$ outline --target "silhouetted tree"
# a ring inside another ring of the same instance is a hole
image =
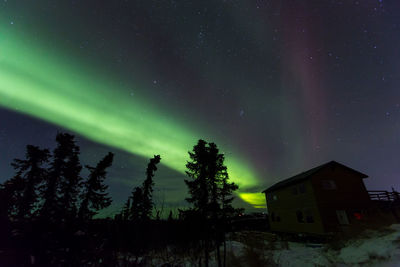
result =
[[[155,171],[157,170],[157,166],[156,165],[160,162],[161,158],[160,155],[155,155],[150,161],[147,167],[146,172],[146,178],[143,183],[142,190],[143,195],[142,204],[142,219],[145,220],[149,220],[152,215],[153,205],[153,200],[152,196],[154,183],[153,179]]]
[[[0,246],[3,248],[8,242],[7,238],[8,239],[10,232],[10,228],[9,211],[11,204],[12,191],[9,190],[4,183],[0,185],[0,234],[3,238],[0,239]]]
[[[22,178],[23,187],[22,194],[21,198],[16,202],[18,211],[18,219],[30,218],[32,215],[36,207],[35,206],[38,201],[38,192],[37,192],[39,184],[43,182],[47,174],[47,170],[44,165],[48,163],[48,160],[50,156],[50,153],[48,149],[41,149],[36,146],[28,145],[26,149],[26,159],[23,160],[19,159],[15,159],[13,163],[11,164],[17,172],[16,175]]]
[[[78,210],[77,202],[81,183],[82,179],[80,175],[81,169],[82,171],[82,166],[79,159],[80,149],[75,143],[74,136],[65,134],[64,138],[65,145],[68,145],[70,150],[68,152],[68,159],[65,165],[65,168],[61,177],[60,190],[61,196],[60,200],[60,204],[66,219],[71,220],[75,219],[78,214]]]
[[[129,220],[130,213],[131,201],[131,197],[128,197],[128,198],[126,202],[123,207],[122,211],[121,212],[117,217],[118,218],[124,220]]]
[[[157,169],[156,165],[160,162],[161,158],[159,155],[155,155],[150,161],[147,167],[146,172],[146,178],[143,183],[141,187],[135,187],[132,191],[131,195],[128,199],[123,209],[122,214],[122,218],[126,220],[140,221],[147,220],[151,219],[154,204],[152,195],[153,191],[154,182],[153,180],[154,174]]]
[[[42,197],[44,201],[40,214],[43,219],[54,222],[56,219],[64,219],[74,217],[76,214],[76,204],[78,192],[78,186],[81,179],[79,175],[82,168],[79,161],[79,148],[75,143],[74,136],[66,133],[58,133],[56,137],[57,146],[53,152],[53,159],[50,165],[49,175],[47,177],[46,182],[42,190]]]
[[[186,185],[188,186],[190,197],[185,200],[193,204],[193,211],[198,213],[204,222],[203,227],[204,234],[203,238],[204,246],[205,265],[208,266],[209,252],[211,239],[216,242],[218,265],[221,266],[220,252],[219,247],[219,240],[218,236],[221,235],[220,223],[221,219],[227,212],[231,206],[232,199],[230,196],[237,188],[236,184],[227,182],[229,179],[226,166],[224,164],[224,155],[220,153],[215,143],[208,143],[200,139],[193,149],[193,152],[189,152],[190,161],[186,164],[187,170],[187,174],[191,180],[185,180]]]
[[[207,184],[207,159],[208,155],[206,145],[207,143],[203,140],[199,140],[197,145],[193,147],[193,152],[189,152],[190,160],[186,165],[187,169],[186,174],[193,180],[185,180],[186,185],[188,186],[190,197],[186,198],[189,203],[193,204],[195,210],[199,211],[205,218],[209,200],[209,192]]]
[[[40,149],[39,147],[28,145],[26,152],[26,159],[14,159],[11,165],[12,165],[16,172],[15,176],[7,181],[3,185],[3,193],[7,195],[9,199],[7,200],[8,204],[7,208],[9,215],[16,219],[20,220],[31,217],[38,201],[38,193],[37,195],[38,186],[42,181],[46,174],[46,170],[42,165],[47,162],[49,155],[49,151],[46,149]]]
[[[24,182],[21,176],[17,175],[12,178],[7,180],[0,187],[2,200],[1,207],[1,214],[5,217],[15,219],[18,213],[18,207],[17,203],[19,203],[22,197],[22,193],[24,188]]]
[[[131,202],[131,206],[129,207],[129,211],[128,220],[130,220],[137,221],[142,219],[143,217],[143,212],[142,214],[143,208],[143,191],[141,187],[135,187],[133,191],[132,190]]]
[[[171,209],[168,216],[168,219],[166,220],[171,221],[173,220],[173,214]]]
[[[106,169],[112,165],[114,154],[110,152],[95,166],[97,167],[92,167],[87,165],[85,166],[90,172],[89,176],[87,180],[84,184],[85,188],[82,196],[82,200],[79,211],[79,216],[83,221],[89,220],[101,210],[111,205],[112,200],[105,191],[109,187],[103,183],[107,175]]]

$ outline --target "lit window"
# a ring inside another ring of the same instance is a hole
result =
[[[354,216],[357,220],[361,220],[362,219],[362,215],[363,214],[356,212],[353,214]]]
[[[321,181],[322,187],[325,190],[333,190],[337,188],[336,185],[336,183],[332,180],[323,180]]]
[[[273,200],[277,200],[277,195],[273,195]]]

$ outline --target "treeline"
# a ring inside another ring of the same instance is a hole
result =
[[[89,175],[84,178],[81,174],[83,167],[79,159],[80,149],[77,145],[74,136],[66,133],[59,133],[56,137],[57,146],[52,153],[47,149],[42,149],[36,146],[27,145],[25,159],[15,159],[12,164],[16,174],[0,185],[0,265],[27,266],[123,266],[149,265],[151,261],[150,251],[167,251],[192,257],[199,266],[209,266],[211,252],[218,266],[226,266],[226,254],[225,235],[229,228],[229,219],[243,211],[232,207],[233,192],[238,189],[237,185],[229,181],[228,171],[224,163],[224,157],[215,144],[200,140],[189,153],[185,182],[190,196],[186,200],[191,204],[191,208],[179,211],[178,219],[172,218],[172,212],[167,220],[160,220],[160,211],[155,211],[153,197],[154,177],[161,159],[159,154],[150,159],[141,186],[134,187],[122,209],[113,219],[93,219],[101,210],[110,206],[112,201],[107,191],[108,186],[104,182],[107,175],[107,170],[112,164],[114,155],[110,152],[99,161],[96,166],[85,165]],[[164,264],[174,265],[169,257]]]
[[[39,220],[45,223],[70,223],[78,221],[83,222],[91,219],[102,209],[108,207],[111,203],[111,199],[106,191],[108,186],[104,184],[107,168],[112,165],[114,155],[110,152],[94,167],[87,165],[85,166],[89,172],[89,176],[85,180],[81,176],[82,166],[79,159],[80,149],[76,144],[74,136],[66,133],[59,133],[56,137],[57,146],[52,153],[47,149],[42,149],[36,146],[28,145],[26,149],[25,159],[15,159],[12,163],[16,175],[3,183],[0,188],[1,200],[1,209],[2,215],[12,221],[20,222],[30,220]]]

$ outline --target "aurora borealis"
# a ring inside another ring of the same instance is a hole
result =
[[[2,116],[0,147],[5,152],[0,168],[7,176],[12,173],[8,163],[22,152],[27,142],[35,142],[35,138],[16,134],[18,121],[31,122],[29,131],[38,131],[37,136],[46,136],[39,142],[52,146],[54,142],[48,131],[67,130],[108,149],[128,152],[142,163],[155,154],[161,155],[164,166],[178,173],[181,183],[165,191],[165,201],[183,199],[185,192],[183,181],[187,153],[200,138],[216,143],[225,154],[230,178],[240,185],[240,198],[254,207],[262,207],[264,202],[260,192],[272,183],[330,160],[336,160],[368,174],[371,178],[366,185],[376,189],[387,189],[396,183],[398,170],[394,155],[400,144],[399,133],[400,92],[397,88],[400,83],[399,67],[400,21],[396,15],[400,7],[395,1],[322,1],[316,4],[312,1],[183,1],[59,1],[8,1],[0,3],[0,101]],[[131,164],[117,154],[114,166],[113,195],[125,194],[143,177],[129,177],[144,172],[144,167]],[[96,145],[84,146],[80,150],[97,150]],[[97,153],[82,155],[94,161]],[[120,192],[121,184],[121,176],[125,182],[125,192]],[[162,171],[156,176],[163,180]]]

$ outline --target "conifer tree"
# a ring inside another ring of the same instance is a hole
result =
[[[132,192],[131,200],[131,204],[129,212],[128,220],[138,221],[143,219],[143,191],[141,187],[135,187]]]
[[[50,154],[47,149],[41,149],[36,146],[28,145],[26,149],[26,159],[23,160],[19,159],[14,159],[13,163],[11,164],[16,171],[14,182],[20,186],[19,191],[14,191],[14,203],[16,206],[16,210],[18,219],[30,218],[35,210],[38,199],[38,185],[43,182],[47,174],[47,170],[42,166],[48,162]]]
[[[78,215],[77,208],[77,203],[80,186],[82,178],[81,179],[80,173],[82,169],[82,166],[79,159],[80,149],[75,143],[73,135],[65,135],[65,140],[64,140],[69,147],[68,155],[68,159],[65,164],[65,167],[62,174],[60,184],[60,191],[61,195],[60,200],[60,204],[63,210],[66,219],[73,220]]]
[[[109,194],[105,192],[108,187],[104,182],[107,173],[106,170],[108,168],[112,165],[114,154],[110,152],[94,167],[93,167],[87,165],[86,167],[90,172],[89,176],[87,180],[84,184],[85,189],[82,196],[82,200],[79,211],[79,217],[83,220],[90,220],[93,216],[97,214],[99,210],[103,209],[111,205],[111,198],[107,196]]]
[[[79,153],[79,148],[75,143],[74,136],[66,133],[58,133],[56,137],[57,146],[53,152],[53,158],[50,167],[49,174],[43,187],[42,192],[42,197],[44,201],[40,214],[43,219],[53,222],[59,219],[65,219],[74,215],[76,208],[76,197],[78,193],[78,186],[81,179],[79,175],[81,168],[78,157]]]
[[[206,163],[208,155],[206,145],[207,143],[203,140],[199,140],[197,145],[193,148],[193,152],[189,152],[189,156],[191,160],[186,165],[187,169],[186,174],[193,180],[185,180],[185,182],[188,187],[190,196],[186,199],[189,203],[193,204],[195,210],[202,214],[206,217],[206,209],[208,205],[209,192],[207,184],[207,163]]]
[[[190,196],[187,201],[193,204],[193,211],[200,215],[203,221],[202,225],[204,234],[203,237],[205,261],[205,265],[208,266],[209,252],[209,247],[212,239],[217,242],[217,251],[218,265],[221,266],[220,252],[219,247],[219,236],[222,232],[219,228],[221,218],[232,208],[231,203],[233,199],[231,195],[238,187],[233,183],[228,182],[229,179],[226,166],[224,164],[224,155],[220,153],[215,143],[208,143],[200,139],[193,149],[193,152],[189,152],[190,161],[186,164],[187,170],[186,172],[191,180],[185,180]]]
[[[157,170],[157,166],[156,165],[160,162],[161,158],[160,155],[155,155],[150,161],[147,167],[146,172],[146,178],[143,183],[142,190],[143,195],[142,204],[142,218],[143,220],[147,220],[151,217],[154,204],[152,198],[153,189],[154,183],[153,179],[155,171]]]
[[[17,188],[19,191],[18,184],[16,187],[13,182],[14,178],[11,178],[0,185],[0,237],[1,235],[0,242],[0,246],[9,245],[9,239],[11,231],[11,227],[10,218],[14,205],[14,195]]]
[[[242,209],[233,208],[232,203],[234,199],[235,198],[231,195],[238,189],[238,185],[232,182],[231,183],[227,180],[229,180],[229,176],[227,172],[225,172],[221,175],[223,176],[222,181],[222,185],[219,190],[219,199],[221,207],[221,214],[223,219],[225,219],[231,217],[238,215],[237,214],[242,212]]]
[[[173,221],[173,213],[171,209],[168,216],[168,220],[167,218],[168,221]]]
[[[24,181],[20,175],[16,175],[3,183],[0,189],[1,191],[1,197],[5,201],[1,203],[1,212],[3,216],[7,216],[9,219],[13,219],[17,218],[18,214],[18,205],[21,201],[22,197],[22,193],[24,189]]]
[[[143,182],[142,187],[135,187],[132,191],[131,195],[128,199],[123,209],[122,214],[123,219],[128,220],[139,221],[148,220],[151,218],[154,204],[152,196],[154,183],[153,179],[157,166],[161,159],[160,155],[155,155],[148,164],[146,171],[146,178]]]
[[[129,220],[131,207],[131,197],[128,197],[128,198],[126,202],[120,215],[120,218],[124,220]]]

